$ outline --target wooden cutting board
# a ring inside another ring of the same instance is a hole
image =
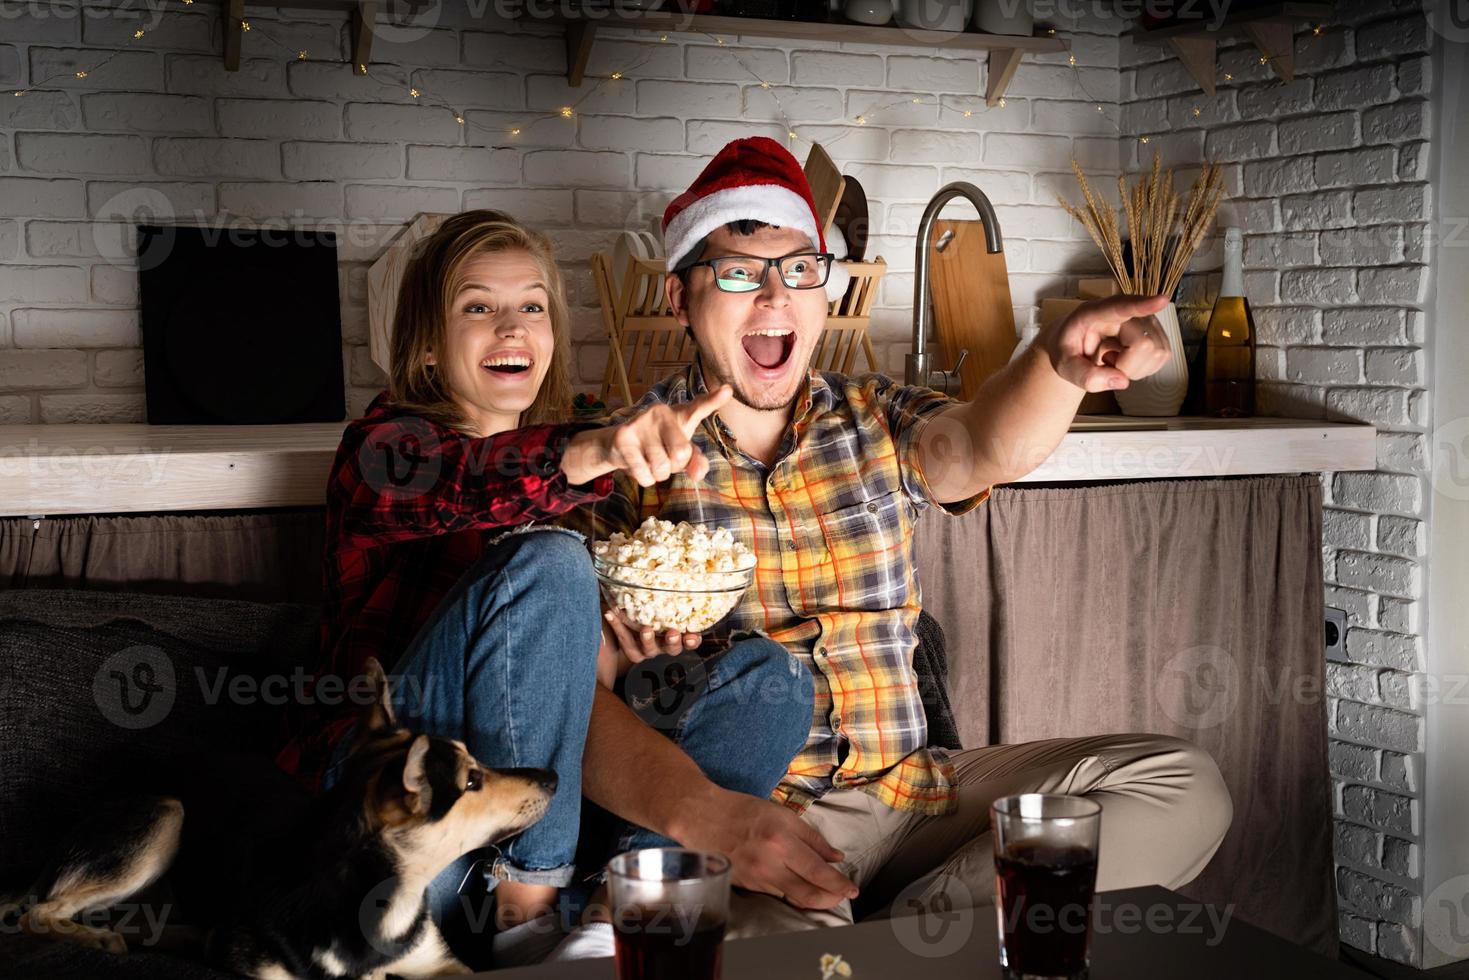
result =
[[[809,185],[823,234],[830,225],[844,193],[845,179],[832,159],[822,146],[813,143],[803,169]]]
[[[937,361],[932,367],[952,370],[961,350],[968,350],[968,357],[962,368],[961,400],[971,400],[984,380],[1008,363],[1018,342],[1004,252],[987,254],[983,223],[979,220],[952,220],[936,219],[930,244],[930,282]]]

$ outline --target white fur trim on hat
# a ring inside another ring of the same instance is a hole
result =
[[[702,240],[718,228],[733,221],[754,220],[805,232],[813,245],[819,248],[822,240],[815,226],[815,217],[809,205],[797,192],[779,184],[753,184],[732,187],[714,192],[688,205],[670,220],[664,233],[668,269],[675,269]]]
[[[842,260],[834,260],[825,288],[826,295],[829,303],[838,301],[843,297],[850,282],[850,274]]]
[[[823,237],[817,233],[814,214],[799,193],[777,184],[755,184],[728,188],[713,193],[687,206],[670,221],[664,232],[665,252],[668,270],[676,269],[694,248],[707,236],[728,223],[741,220],[754,220],[804,232],[816,248],[822,248]],[[845,294],[850,277],[841,261],[835,261],[824,289],[829,302],[835,302]]]

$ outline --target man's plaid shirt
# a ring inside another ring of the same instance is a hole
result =
[[[925,716],[913,665],[920,600],[912,542],[915,519],[932,499],[918,456],[918,436],[925,422],[955,403],[927,388],[900,386],[881,374],[854,378],[813,371],[799,393],[793,424],[769,469],[738,449],[730,432],[716,416],[706,419],[694,439],[711,463],[708,477],[697,485],[682,473],[655,487],[641,488],[621,473],[611,496],[573,512],[559,521],[603,539],[615,530],[630,531],[649,516],[727,527],[759,556],[754,583],[734,612],[717,628],[718,640],[736,632],[758,630],[783,644],[811,668],[816,688],[814,715],[806,747],[794,759],[773,798],[799,812],[831,788],[862,788],[894,808],[925,813],[948,813],[956,804],[952,766],[943,750],[928,748]],[[697,364],[652,388],[638,404],[613,414],[614,422],[652,403],[683,404],[706,390]],[[988,497],[990,490],[942,509],[957,514],[972,510]]]

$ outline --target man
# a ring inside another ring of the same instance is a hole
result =
[[[990,904],[994,883],[987,810],[994,798],[1022,791],[1088,795],[1104,805],[1098,888],[1184,884],[1202,871],[1229,827],[1232,804],[1217,768],[1207,754],[1181,739],[1144,735],[1115,735],[977,748],[951,755],[930,746],[912,661],[920,599],[912,545],[913,523],[922,509],[960,515],[984,502],[993,485],[1017,480],[1051,453],[1065,433],[1085,392],[1120,388],[1159,369],[1170,350],[1152,313],[1165,306],[1166,297],[1119,297],[1085,304],[988,381],[968,404],[876,375],[855,379],[807,370],[827,315],[829,259],[800,164],[775,141],[755,137],[727,145],[664,216],[670,307],[698,343],[696,364],[652,388],[638,406],[680,405],[727,382],[736,397],[702,425],[693,441],[709,463],[708,477],[696,483],[681,472],[690,460],[653,456],[629,462],[636,483],[595,508],[593,533],[632,529],[647,516],[728,526],[760,556],[755,582],[721,631],[760,631],[783,644],[814,676],[816,692],[810,734],[770,800],[720,790],[677,744],[648,725],[611,691],[598,690],[584,759],[584,794],[618,816],[689,847],[722,851],[734,860],[731,936],[845,924],[900,900],[928,902],[941,892],[955,906]],[[691,649],[699,638],[640,634],[613,620],[608,630],[630,662]]]

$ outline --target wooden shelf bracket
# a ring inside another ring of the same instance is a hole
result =
[[[582,84],[596,34],[596,25],[588,20],[566,22],[565,35],[567,73],[568,86],[578,87]]]
[[[345,12],[349,18],[350,28],[352,69],[354,74],[365,75],[371,60],[374,26],[380,7],[380,0],[249,0],[253,4],[264,6],[297,7]],[[225,0],[223,59],[225,70],[233,72],[239,70],[242,55],[245,15],[245,0]],[[413,13],[422,9],[421,5],[415,7]]]
[[[243,36],[244,0],[228,0],[226,7],[226,15],[222,25],[224,34],[224,66],[227,71],[238,71],[241,58]]]
[[[988,77],[986,91],[986,102],[989,107],[996,107],[1004,97],[1005,92],[1022,60],[1025,53],[1020,48],[992,50],[989,55]]]
[[[1223,24],[1207,29],[1196,20],[1170,24],[1149,30],[1135,30],[1129,35],[1138,43],[1167,45],[1178,57],[1183,67],[1207,95],[1215,95],[1216,87],[1218,41],[1222,37],[1243,35],[1249,38],[1260,53],[1261,63],[1268,64],[1277,77],[1287,83],[1294,80],[1295,27],[1301,20],[1318,21],[1329,17],[1334,10],[1330,3],[1287,1],[1256,6],[1227,16]]]
[[[377,0],[364,0],[359,4],[353,6],[351,14],[352,59],[353,73],[366,76],[368,65],[371,61],[371,50],[374,33],[373,27],[376,19],[378,5]]]
[[[1184,37],[1174,37],[1168,39],[1170,47],[1174,50],[1184,68],[1206,94],[1212,96],[1216,94],[1217,42],[1214,38]]]
[[[1278,77],[1286,83],[1294,81],[1294,26],[1290,20],[1268,20],[1246,23],[1244,29]]]

